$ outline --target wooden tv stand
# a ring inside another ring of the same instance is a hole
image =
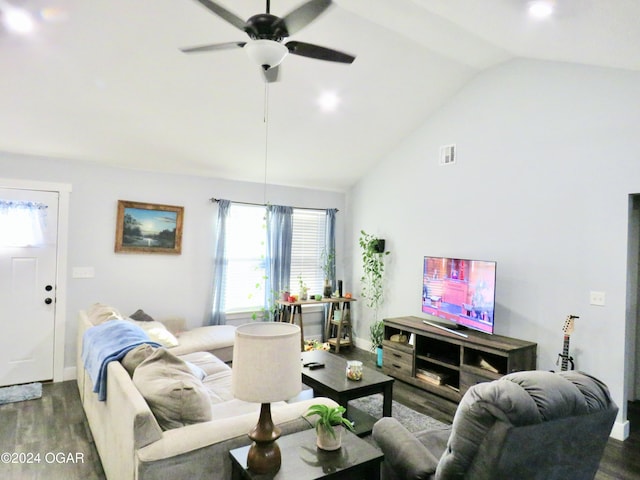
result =
[[[384,319],[383,362],[383,373],[455,402],[459,402],[466,390],[473,384],[494,380],[510,372],[536,369],[537,344],[513,338],[488,334],[465,329],[466,339],[454,334],[423,323],[423,319],[412,316]],[[413,344],[390,341],[391,336],[404,333],[408,338],[413,337]]]

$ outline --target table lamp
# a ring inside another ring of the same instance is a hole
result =
[[[276,442],[282,432],[273,423],[271,415],[271,402],[287,400],[297,395],[301,389],[300,328],[296,325],[279,322],[257,322],[240,326],[236,328],[232,369],[232,391],[235,398],[261,404],[259,420],[254,429],[249,432],[249,436],[253,442],[248,452],[247,465],[250,471],[260,474],[277,472],[280,468],[281,462],[280,450]]]

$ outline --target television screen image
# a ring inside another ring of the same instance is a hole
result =
[[[422,312],[431,316],[452,321],[459,325],[487,333],[493,333],[494,327],[495,291],[496,275],[496,261],[486,261],[424,256],[422,299]]]

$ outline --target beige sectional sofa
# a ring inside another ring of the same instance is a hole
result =
[[[202,383],[211,409],[210,420],[164,429],[149,405],[120,361],[112,361],[107,365],[106,400],[101,402],[93,391],[93,383],[82,362],[83,337],[86,330],[105,320],[104,309],[94,308],[80,312],[78,330],[77,382],[83,406],[107,479],[114,480],[186,479],[193,480],[205,479],[210,480],[231,478],[231,466],[228,450],[251,443],[246,434],[257,424],[259,405],[234,399],[231,393],[231,367],[209,352],[187,351],[188,341],[181,344],[183,352],[179,357],[202,372]],[[293,403],[280,402],[272,405],[273,418],[285,434],[312,428],[304,416],[310,405],[318,403],[336,405],[331,399],[315,398]]]

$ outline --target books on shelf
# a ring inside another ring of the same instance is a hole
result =
[[[442,385],[447,375],[429,370],[417,368],[416,371],[416,378],[417,378],[431,384],[436,385]]]

